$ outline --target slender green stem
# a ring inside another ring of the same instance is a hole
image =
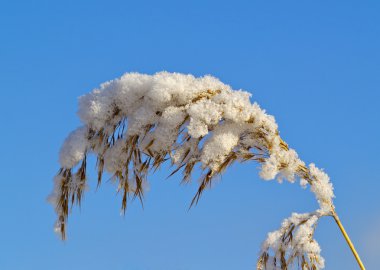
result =
[[[343,235],[354,256],[361,270],[365,270],[365,267],[360,258],[359,255],[356,250],[348,235],[339,218],[335,211],[333,211],[332,215],[339,228]]]

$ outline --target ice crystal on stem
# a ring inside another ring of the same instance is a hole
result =
[[[166,160],[170,159],[174,168],[173,174],[179,171],[183,172],[183,181],[189,181],[195,166],[199,164],[203,171],[198,190],[193,199],[192,204],[197,203],[202,193],[212,182],[215,177],[220,174],[234,162],[255,161],[261,164],[260,177],[266,180],[287,180],[291,182],[300,179],[302,186],[309,184],[320,205],[320,211],[301,215],[294,214],[283,222],[281,229],[270,234],[263,245],[263,250],[258,263],[258,269],[284,269],[297,260],[302,269],[312,269],[323,268],[323,262],[317,242],[312,238],[314,229],[319,218],[324,215],[329,215],[333,209],[333,189],[328,176],[313,164],[307,167],[294,150],[289,148],[279,135],[278,127],[273,116],[269,115],[256,103],[250,103],[250,93],[234,89],[211,76],[197,77],[176,73],[161,72],[153,75],[147,75],[136,73],[128,73],[117,79],[105,83],[90,93],[79,98],[79,115],[83,125],[71,133],[63,144],[60,154],[61,169],[55,179],[55,187],[51,197],[58,216],[56,229],[65,239],[65,232],[70,206],[81,201],[86,185],[86,156],[90,154],[97,156],[98,180],[99,185],[104,171],[112,175],[118,183],[118,189],[122,195],[122,210],[125,211],[128,199],[137,197],[142,200],[149,171],[159,168]]]

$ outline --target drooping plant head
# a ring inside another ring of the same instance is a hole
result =
[[[98,185],[101,182],[103,171],[109,173],[118,184],[118,190],[122,195],[122,210],[125,211],[129,198],[138,198],[142,201],[149,172],[153,172],[167,160],[174,166],[173,173],[182,172],[184,182],[188,182],[197,165],[203,170],[198,190],[190,205],[196,204],[205,189],[211,185],[212,181],[234,162],[255,161],[261,164],[260,177],[266,180],[278,179],[293,182],[298,178],[303,186],[310,185],[321,207],[316,212],[301,215],[295,214],[284,222],[280,230],[270,234],[264,243],[257,269],[284,269],[297,261],[302,269],[312,269],[323,268],[323,259],[320,255],[320,248],[312,236],[319,217],[330,214],[334,211],[332,186],[327,175],[312,164],[308,167],[298,157],[297,153],[281,139],[273,116],[266,114],[257,103],[250,103],[250,93],[235,90],[211,76],[197,77],[175,73],[160,72],[154,75],[127,73],[120,78],[105,83],[90,93],[80,97],[78,114],[83,124],[68,136],[60,150],[60,162],[61,168],[55,179],[55,187],[51,196],[58,218],[55,229],[65,238],[66,225],[70,208],[74,203],[80,204],[86,185],[86,156],[92,154],[97,157]]]

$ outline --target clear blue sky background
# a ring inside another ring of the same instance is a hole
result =
[[[53,233],[54,211],[45,199],[52,189],[52,178],[58,169],[57,154],[66,135],[79,124],[76,114],[77,98],[105,81],[131,71],[152,73],[163,70],[190,73],[197,75],[212,74],[237,89],[242,88],[253,93],[253,98],[277,118],[282,135],[307,163],[314,162],[330,174],[336,190],[336,205],[341,218],[369,269],[378,269],[377,257],[380,252],[380,179],[379,175],[380,127],[380,1],[220,1],[12,1],[0,0],[0,120],[1,124],[0,187],[0,269],[9,270],[42,269],[185,270],[202,270],[253,269],[261,241],[265,239],[267,232],[278,228],[282,219],[294,212],[313,211],[317,206],[311,193],[294,184],[260,181],[257,175],[257,164],[251,163],[232,167],[218,184],[204,195],[197,207],[188,212],[187,208],[196,189],[196,180],[190,186],[180,186],[178,176],[166,181],[167,167],[151,177],[151,189],[146,195],[144,211],[137,202],[131,204],[124,218],[119,216],[120,198],[115,195],[115,186],[106,182],[96,192],[94,172],[81,211],[75,209],[69,221],[68,241],[64,243]],[[359,269],[332,219],[326,218],[320,222],[316,236],[322,247],[327,269]]]

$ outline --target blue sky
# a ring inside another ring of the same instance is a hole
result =
[[[177,177],[166,181],[167,167],[150,177],[151,187],[146,197],[144,210],[136,201],[130,205],[125,217],[119,216],[120,200],[113,185],[106,181],[96,192],[94,172],[81,210],[74,209],[69,221],[68,241],[62,243],[53,232],[54,212],[45,199],[52,189],[52,178],[58,170],[58,151],[66,135],[79,124],[76,114],[77,97],[96,87],[101,83],[132,71],[151,73],[163,70],[190,73],[197,75],[212,74],[236,89],[244,89],[253,93],[252,99],[276,117],[283,137],[307,163],[314,162],[328,172],[335,187],[337,210],[368,269],[376,269],[376,257],[380,252],[380,178],[378,173],[380,144],[379,110],[380,106],[380,1],[102,1],[4,1],[0,2],[0,90],[1,152],[0,211],[0,269],[61,269],[166,270],[253,269],[260,245],[267,232],[278,228],[282,219],[294,212],[313,211],[317,206],[312,194],[296,184],[265,182],[257,177],[257,164],[251,163],[233,166],[213,188],[205,193],[197,207],[186,211],[196,188],[196,178],[190,186],[181,186]],[[327,269],[359,269],[332,219],[326,218],[319,225],[316,237],[322,247]]]

